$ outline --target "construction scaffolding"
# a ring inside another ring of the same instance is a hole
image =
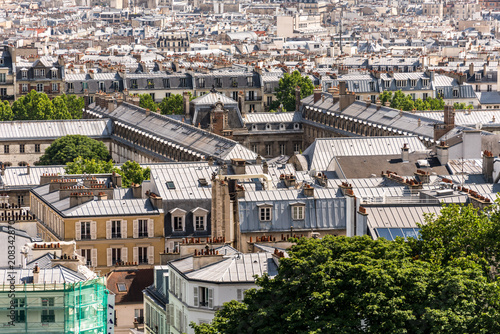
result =
[[[76,283],[50,284],[31,284],[15,285],[14,294],[11,286],[7,283],[0,287],[0,333],[6,334],[11,333],[40,333],[49,334],[74,333],[91,334],[106,333],[106,329],[108,296],[109,292],[106,288],[106,282],[104,276],[94,279]]]

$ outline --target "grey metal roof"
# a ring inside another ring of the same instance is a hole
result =
[[[298,122],[302,122],[302,114],[299,112],[279,112],[275,113],[264,112],[260,113],[246,113],[244,117],[245,124],[260,123],[281,123]]]
[[[417,151],[427,151],[427,148],[422,143],[417,136],[392,136],[388,137],[365,137],[343,138],[317,138],[302,154],[307,157],[309,164],[309,170],[326,171],[334,158],[337,156],[364,156],[387,155],[399,155],[404,144],[407,144],[410,153]]]
[[[365,207],[368,215],[368,224],[371,229],[384,227],[387,228],[394,228],[398,227],[403,228],[416,228],[418,223],[425,223],[424,216],[425,213],[430,213],[439,214],[441,209],[440,204],[435,206],[406,206],[402,207],[400,206],[396,207],[392,206],[376,207]]]
[[[192,271],[193,265],[193,256],[182,260],[170,262],[169,264],[185,274],[188,279],[211,282],[224,283],[253,283],[255,280],[254,275],[261,276],[266,272],[272,277],[277,275],[278,269],[270,253],[264,252],[262,253],[253,253],[241,254],[225,257],[218,262],[204,267],[200,269]]]
[[[500,124],[500,110],[496,110],[484,109],[486,110],[474,111],[455,111],[455,124],[461,126],[467,126],[475,128],[477,124],[481,124],[485,126],[496,126]],[[444,115],[442,111],[431,111],[427,112],[417,112],[416,114],[422,116],[426,118],[431,118],[440,121],[444,121]]]
[[[24,140],[39,139],[56,139],[68,135],[83,135],[88,137],[97,138],[109,137],[112,132],[111,120],[107,119],[83,119],[81,120],[62,120],[40,121],[20,121],[0,122],[0,141]]]
[[[27,172],[27,167],[6,167],[4,175],[0,175],[0,184],[4,189],[21,188],[30,188],[34,186],[38,186],[40,183],[40,176],[43,174],[63,174],[65,166],[31,166],[29,175]]]
[[[218,92],[211,92],[207,94],[205,94],[191,101],[192,104],[197,105],[206,105],[211,106],[218,102],[221,102],[226,106],[234,105],[237,106],[238,102]]]
[[[37,284],[47,284],[50,290],[50,284],[67,283],[74,283],[88,280],[86,277],[65,267],[59,265],[49,269],[40,269]],[[10,277],[14,276],[14,284],[19,285],[27,283],[33,283],[33,269],[0,269],[0,283],[7,284],[11,283]],[[14,275],[9,274],[14,271]]]
[[[257,154],[251,151],[242,145],[234,141],[173,119],[153,112],[146,116],[146,110],[137,106],[127,103],[123,103],[110,113],[105,109],[95,105],[95,103],[90,106],[91,111],[104,117],[108,117],[118,122],[130,127],[132,131],[142,131],[153,138],[162,139],[174,145],[178,145],[181,149],[194,151],[206,157],[211,156],[228,161],[234,158],[238,158],[250,160],[255,160]]]

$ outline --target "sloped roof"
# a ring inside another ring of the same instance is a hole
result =
[[[191,103],[197,106],[200,105],[204,105],[211,106],[218,102],[222,102],[225,106],[232,105],[237,105],[237,101],[234,100],[218,92],[211,92],[207,94],[205,94],[191,101]]]

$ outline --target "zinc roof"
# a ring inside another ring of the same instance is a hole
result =
[[[294,122],[298,122],[302,121],[302,114],[299,112],[279,112],[275,113],[263,112],[261,113],[246,113],[244,119],[246,124],[259,123],[281,123]]]

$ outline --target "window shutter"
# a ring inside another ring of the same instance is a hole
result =
[[[106,239],[111,239],[111,221],[106,221]]]
[[[237,289],[237,301],[242,301],[242,289]]]
[[[91,261],[92,267],[97,267],[97,249],[93,248],[91,251],[91,257],[92,257]]]
[[[175,310],[174,305],[168,305],[169,307],[169,322],[171,326],[175,326]]]
[[[112,266],[112,250],[111,248],[107,248],[107,267]]]
[[[194,297],[194,306],[197,307],[199,306],[198,289],[198,287],[194,287],[193,293]]]
[[[209,288],[211,289],[208,289],[208,306],[209,308],[213,308],[213,289]]]
[[[139,220],[134,220],[133,223],[133,238],[138,238],[138,227],[139,229],[138,224],[139,226],[138,221]]]
[[[148,264],[154,264],[154,246],[149,246],[148,249]]]
[[[97,234],[96,222],[94,221],[92,221],[91,224],[91,239],[93,240],[97,239],[96,233]]]
[[[148,219],[148,237],[150,237],[150,238],[154,237],[154,220],[152,219]]]
[[[121,260],[124,262],[128,262],[128,249],[127,247],[123,247],[122,249],[121,247]]]
[[[121,238],[127,238],[127,222],[128,221],[125,220],[121,221]]]
[[[138,257],[138,247],[133,247],[133,261],[134,263],[138,263],[139,262]]]
[[[81,222],[76,222],[75,225],[75,239],[77,240],[81,240]]]

